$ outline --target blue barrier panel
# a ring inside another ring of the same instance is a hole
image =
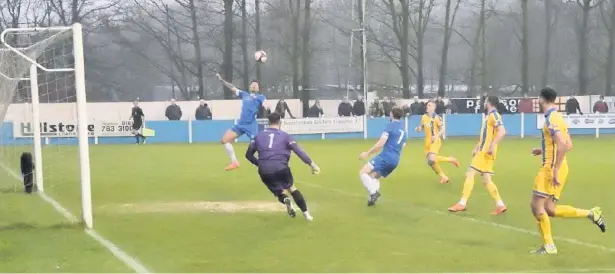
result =
[[[505,126],[507,136],[520,136],[521,134],[521,116],[523,115],[517,114],[512,114],[508,115],[502,115],[502,119]]]
[[[189,121],[148,121],[146,125],[149,128],[155,130],[155,136],[147,139],[148,143],[187,143],[189,140],[189,132],[188,125]]]
[[[457,114],[453,115],[446,115],[446,134],[448,137],[463,136],[479,136],[480,132],[482,120],[482,115],[478,114]]]
[[[387,118],[381,118],[378,117],[374,118],[368,118],[367,123],[367,138],[373,139],[374,138],[379,138],[384,130],[385,130],[387,123],[388,125],[389,119]]]
[[[219,142],[224,133],[234,125],[234,120],[209,120],[207,121],[147,121],[146,127],[155,130],[155,136],[148,138],[148,142],[155,143],[189,143],[189,123],[192,123],[192,141],[196,143],[201,142]],[[483,116],[479,114],[456,114],[454,115],[446,115],[445,122],[448,137],[479,136]],[[520,136],[523,128],[524,136],[540,136],[541,130],[536,127],[537,115],[543,114],[512,114],[501,116],[506,127],[508,136]],[[0,128],[0,145],[32,145],[32,138],[13,138],[13,123],[6,121]],[[374,139],[379,138],[389,122],[389,118],[367,118],[367,138]],[[408,138],[422,138],[424,133],[418,133],[413,130],[419,125],[421,116],[409,116],[403,121],[407,124]],[[125,137],[98,137],[98,144],[131,144],[135,142],[134,136]],[[325,139],[363,139],[363,131],[353,133],[335,133],[325,134]],[[43,143],[47,142],[52,145],[74,145],[78,143],[77,138],[43,138]],[[298,140],[319,140],[323,138],[323,134],[306,134],[293,136]],[[574,135],[595,135],[595,129],[570,129],[570,133]],[[600,129],[600,134],[615,134],[615,128]],[[238,141],[248,141],[247,136],[242,136]],[[89,138],[89,143],[94,144],[95,138]]]
[[[192,121],[192,138],[193,142],[219,142],[224,134],[227,130],[233,127],[234,123],[233,121],[225,120],[206,120],[204,121]]]
[[[543,115],[541,114],[525,114],[523,120],[524,118],[524,135],[527,136],[540,136],[541,134],[541,130],[537,128],[537,115]]]

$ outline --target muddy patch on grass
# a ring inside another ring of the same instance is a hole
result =
[[[186,213],[195,212],[229,213],[250,212],[281,212],[285,211],[285,207],[279,203],[275,202],[263,201],[199,201],[195,202],[171,202],[149,203],[120,204],[112,205],[106,205],[100,208],[108,212],[129,214],[140,213]]]

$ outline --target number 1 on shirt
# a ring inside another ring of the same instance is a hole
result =
[[[269,143],[268,148],[272,148],[273,144],[274,136],[275,136],[273,133],[268,135],[269,137]]]

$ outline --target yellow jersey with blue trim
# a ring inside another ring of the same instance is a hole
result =
[[[427,146],[432,143],[431,137],[434,136],[437,138],[441,137],[440,136],[440,128],[442,125],[442,120],[439,115],[435,114],[430,115],[428,114],[424,114],[421,119],[421,126],[422,126],[425,133],[425,145]]]
[[[504,125],[502,119],[501,115],[494,109],[486,115],[481,127],[481,132],[479,142],[479,151],[484,153],[488,152],[490,146],[496,134],[497,128]],[[497,150],[497,144],[493,149],[492,155],[495,157]]]
[[[554,138],[557,133],[560,132],[562,137],[568,137],[568,128],[563,118],[561,113],[557,112],[556,108],[553,108],[544,113],[544,123],[542,129],[542,136],[541,147],[543,152],[542,155],[542,161],[543,167],[548,168],[553,168],[557,154],[558,146]],[[564,158],[561,166],[567,165],[566,158]]]

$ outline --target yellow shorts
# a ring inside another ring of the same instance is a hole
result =
[[[441,139],[437,138],[433,143],[426,144],[424,148],[424,152],[427,157],[430,154],[434,154],[438,155],[442,145],[442,143]]]
[[[558,173],[558,180],[560,184],[557,188],[553,186],[553,169],[549,166],[542,166],[535,178],[535,182],[533,191],[534,195],[550,198],[554,198],[555,200],[559,200],[562,191],[565,185],[567,180],[568,170],[568,166],[561,166]]]
[[[478,152],[473,158],[470,167],[478,172],[482,174],[492,174],[494,173],[493,166],[494,168],[495,156],[493,155],[489,155],[485,152]]]

